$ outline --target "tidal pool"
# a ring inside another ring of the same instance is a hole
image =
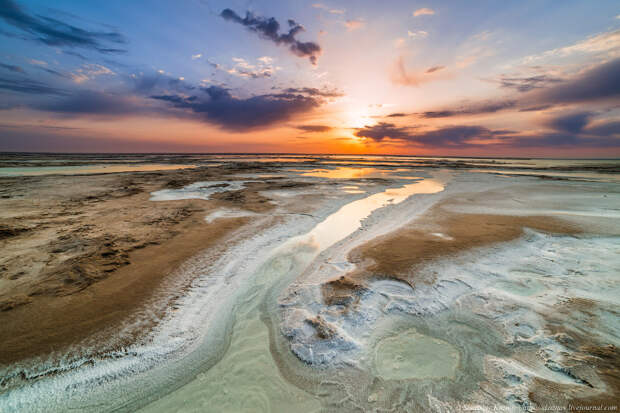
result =
[[[384,379],[393,380],[418,379],[434,379],[454,377],[460,358],[458,350],[453,346],[445,341],[421,334],[414,329],[410,329],[382,339],[377,345],[375,351],[375,367],[378,375]]]

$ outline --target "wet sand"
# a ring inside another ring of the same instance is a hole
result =
[[[162,282],[192,256],[209,251],[214,254],[225,249],[226,239],[250,221],[250,217],[228,218],[205,222],[205,216],[219,208],[233,208],[259,214],[274,208],[259,190],[295,187],[298,183],[287,181],[267,181],[251,183],[244,189],[216,194],[209,200],[149,201],[151,192],[163,188],[178,188],[190,182],[219,179],[238,172],[263,170],[269,167],[235,166],[224,169],[205,168],[153,173],[131,173],[98,175],[1,178],[0,209],[0,303],[0,364],[9,364],[35,357],[45,358],[55,355],[80,357],[85,350],[92,354],[128,345],[149,332],[158,315],[147,316],[132,328],[126,326],[135,323],[136,313],[142,312]],[[163,314],[170,303],[157,303]]]

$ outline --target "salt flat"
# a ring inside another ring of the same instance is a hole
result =
[[[615,400],[619,383],[612,372],[618,367],[620,242],[620,192],[615,173],[606,162],[593,180],[591,162],[581,176],[578,162],[563,161],[571,179],[558,179],[557,169],[546,179],[546,165],[519,161],[501,170],[480,170],[483,160],[312,157],[308,158],[217,159],[188,157],[189,169],[71,176],[55,175],[5,179],[3,225],[7,227],[1,264],[10,276],[29,249],[43,260],[48,253],[60,267],[71,263],[79,287],[62,282],[66,270],[44,271],[45,267],[29,266],[23,275],[3,277],[0,292],[9,306],[0,315],[10,328],[1,339],[16,348],[3,359],[0,407],[10,410],[63,411],[70,409],[104,411],[258,411],[323,410],[444,411],[458,405],[520,407]],[[107,260],[93,262],[93,252],[107,241],[127,261],[106,272]],[[38,323],[38,328],[64,331],[51,352],[27,329]],[[70,322],[53,324],[60,312],[90,306],[94,312],[75,312]],[[76,231],[57,235],[51,230],[71,218]],[[64,240],[74,240],[61,252],[52,252]],[[528,176],[507,175],[527,167]],[[63,194],[53,187],[73,183]],[[121,313],[105,312],[121,304]],[[143,216],[159,214],[157,219],[143,220]],[[42,212],[56,213],[54,220]]]

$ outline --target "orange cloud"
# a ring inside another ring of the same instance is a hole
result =
[[[401,55],[397,60],[393,68],[391,78],[392,82],[399,85],[410,86],[418,86],[422,84],[437,80],[441,77],[445,68],[444,66],[434,66],[419,72],[408,71],[404,63],[403,57]]]
[[[347,20],[344,24],[348,31],[351,31],[359,29],[363,27],[365,22],[359,19],[357,20]]]
[[[413,16],[416,17],[424,15],[434,15],[435,13],[435,11],[429,8],[420,8],[413,12]]]

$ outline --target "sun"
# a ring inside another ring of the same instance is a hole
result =
[[[373,117],[368,108],[354,108],[350,109],[345,112],[345,126],[349,128],[362,128],[366,126],[370,126],[376,123],[376,121]]]

